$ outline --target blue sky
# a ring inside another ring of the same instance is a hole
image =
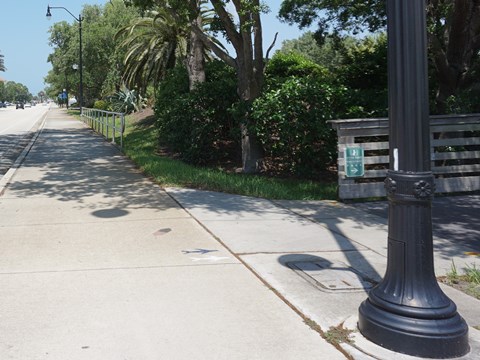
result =
[[[26,85],[34,96],[45,87],[43,80],[51,67],[46,58],[52,51],[48,44],[49,35],[48,30],[54,22],[65,21],[72,23],[76,20],[65,11],[60,9],[52,10],[52,19],[48,22],[46,15],[47,5],[54,6],[63,6],[78,17],[84,4],[105,4],[107,0],[22,0],[2,0],[0,11],[0,52],[4,57],[6,72],[0,72],[0,77],[8,81],[14,81]],[[276,17],[281,0],[266,0],[271,12],[262,16],[264,35],[264,47],[267,48],[273,40],[275,32],[280,32],[275,47],[279,48],[284,40],[298,38],[302,32],[295,26],[290,26],[279,21]]]

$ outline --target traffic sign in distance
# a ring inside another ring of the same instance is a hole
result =
[[[345,150],[345,173],[347,177],[359,177],[364,176],[365,171],[364,170],[364,152],[363,148],[359,147],[347,147]]]

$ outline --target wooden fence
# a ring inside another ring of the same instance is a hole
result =
[[[386,196],[383,182],[389,167],[389,145],[388,138],[389,128],[388,119],[354,119],[329,121],[338,134],[338,174],[339,196],[340,200]],[[468,192],[480,190],[480,114],[432,116],[430,122],[431,169],[435,176],[436,188],[436,193]],[[351,158],[345,154],[359,148],[363,149],[362,166],[362,171],[358,171],[358,161],[352,165]],[[355,172],[349,171],[346,166],[356,166]]]

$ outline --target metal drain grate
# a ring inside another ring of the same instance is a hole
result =
[[[288,263],[287,265],[295,271],[299,275],[323,291],[332,292],[344,292],[365,291],[371,289],[376,283],[372,280],[367,278],[359,272],[342,262],[331,262],[327,260],[317,260],[313,262],[309,261]]]

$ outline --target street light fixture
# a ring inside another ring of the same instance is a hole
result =
[[[432,224],[431,207],[435,184],[430,167],[429,120],[426,39],[425,1],[413,0],[387,0],[390,149],[390,165],[385,184],[389,202],[388,227],[388,259],[386,273],[382,282],[369,292],[368,298],[359,307],[359,330],[367,338],[385,348],[409,355],[432,358],[450,358],[463,356],[469,351],[468,336],[468,326],[458,313],[456,306],[440,289],[434,274]]]
[[[50,9],[62,9],[69,13],[79,24],[79,71],[80,81],[79,98],[80,112],[82,112],[83,100],[83,77],[82,54],[82,22],[83,18],[82,18],[81,14],[77,17],[70,12],[69,10],[64,7],[50,7],[48,4],[47,9],[47,11],[46,16],[49,21],[52,17]]]

